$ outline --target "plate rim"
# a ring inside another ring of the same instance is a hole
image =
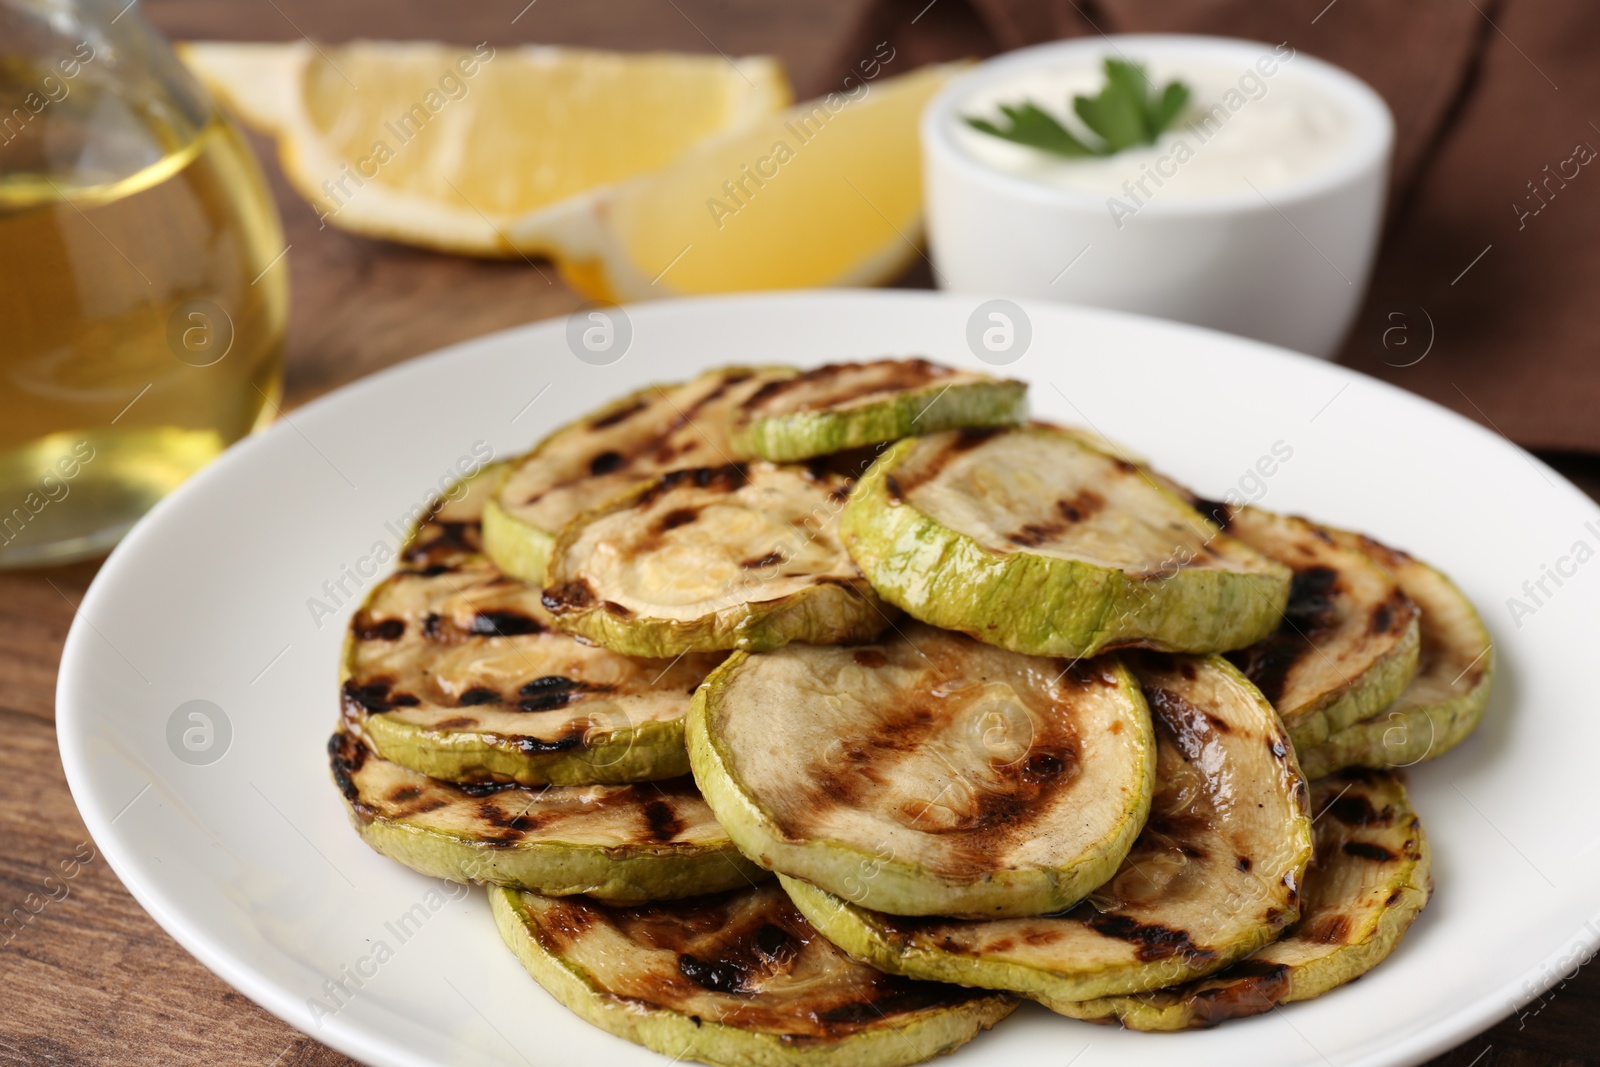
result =
[[[140,907],[190,955],[232,987],[297,1032],[364,1062],[429,1067],[435,1062],[412,1053],[396,1039],[385,1039],[340,1013],[326,1020],[326,1028],[309,1034],[294,1020],[300,1004],[292,992],[259,973],[237,952],[189,927],[182,908],[144,877],[127,841],[111,825],[116,820],[92,785],[85,731],[91,713],[77,698],[78,677],[93,657],[87,642],[94,629],[86,617],[105,598],[125,559],[154,537],[165,513],[231,475],[242,460],[296,431],[285,417],[238,442],[150,510],[106,557],[74,612],[58,665],[54,720],[58,751],[73,802],[99,852]],[[1581,944],[1587,954],[1600,949],[1600,928],[1591,922],[1574,931],[1531,969],[1355,1063],[1391,1067],[1411,1067],[1472,1039],[1553,987],[1564,975],[1545,964]],[[1037,300],[1019,300],[1024,307],[1103,320],[1115,328],[1166,331],[1176,340],[1198,334],[1224,346],[1337,371],[1364,385],[1432,409],[1464,432],[1482,435],[1521,456],[1559,490],[1569,494],[1600,517],[1600,506],[1568,479],[1509,438],[1441,404],[1352,367],[1222,331],[1122,311]],[[630,316],[713,314],[722,306],[769,305],[775,313],[820,300],[861,304],[978,305],[990,295],[913,289],[814,289],[685,297],[621,305]],[[344,403],[355,394],[469,355],[475,348],[492,348],[521,335],[558,332],[568,312],[486,333],[422,353],[343,384],[293,410],[309,415]]]

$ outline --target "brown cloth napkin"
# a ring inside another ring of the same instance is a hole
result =
[[[1098,33],[1185,32],[1281,42],[1340,65],[1374,85],[1395,113],[1397,135],[1389,214],[1376,271],[1360,317],[1340,361],[1438,401],[1533,449],[1600,453],[1600,321],[1589,304],[1600,285],[1600,165],[1586,165],[1600,147],[1600,9],[1590,0],[933,0],[881,0],[862,29],[875,40],[891,38],[919,61],[983,54],[1064,37]]]

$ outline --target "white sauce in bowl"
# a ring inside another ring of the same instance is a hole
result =
[[[1252,65],[1229,66],[1186,58],[1127,56],[1144,67],[1157,94],[1171,80],[1180,80],[1190,88],[1190,99],[1178,121],[1152,145],[1133,147],[1108,157],[1070,158],[1011,142],[969,127],[961,117],[982,117],[1005,127],[998,105],[1031,101],[1050,113],[1087,144],[1100,143],[1071,110],[1074,95],[1095,96],[1104,84],[1103,56],[1088,63],[1026,71],[979,89],[958,109],[952,121],[954,142],[971,158],[994,169],[1046,185],[1122,199],[1131,209],[1151,200],[1194,200],[1262,194],[1309,178],[1339,162],[1355,141],[1356,121],[1340,101],[1294,70],[1294,52],[1282,45],[1277,52],[1265,49]]]

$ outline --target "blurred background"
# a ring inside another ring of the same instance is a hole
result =
[[[1548,179],[1552,169],[1600,139],[1600,6],[1520,0],[1313,0],[1264,4],[1242,0],[923,0],[826,0],[780,5],[750,0],[483,0],[467,6],[392,0],[138,0],[137,11],[170,40],[339,43],[362,38],[437,40],[459,45],[532,43],[777,58],[801,101],[829,92],[883,45],[894,54],[890,74],[1059,38],[1100,33],[1196,32],[1281,42],[1354,71],[1386,97],[1397,124],[1389,203],[1376,272],[1340,361],[1438,401],[1537,452],[1595,496],[1600,490],[1600,328],[1589,302],[1600,281],[1600,178]],[[244,256],[278,292],[257,310],[271,339],[260,376],[240,379],[258,394],[228,437],[365,374],[485,332],[571,312],[590,298],[540,255],[475,258],[355,235],[332,225],[288,181],[271,137],[245,131],[282,225],[281,243],[268,223]],[[98,859],[73,883],[73,898],[0,942],[0,958],[16,992],[0,1032],[0,1064],[167,1063],[341,1064],[349,1062],[279,1023],[226,987],[161,933]],[[55,672],[61,644],[95,562],[0,574],[0,715],[11,729],[0,787],[0,880],[19,899],[41,881],[51,860],[90,846],[62,779],[51,726]],[[1436,1061],[1454,1067],[1598,1064],[1600,980],[1585,971],[1498,1028]],[[926,258],[915,256],[888,284],[928,288],[934,280]],[[0,411],[15,433],[24,412]],[[281,394],[272,361],[282,347]]]

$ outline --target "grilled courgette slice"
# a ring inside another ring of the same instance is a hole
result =
[[[669,657],[688,651],[773,649],[790,641],[833,643],[871,640],[888,625],[889,615],[840,543],[836,519],[851,484],[846,478],[810,468],[759,463],[674,471],[567,524],[552,551],[544,602],[562,627],[629,655]]]
[[[442,572],[468,560],[481,559],[483,552],[481,520],[484,509],[508,469],[506,461],[486,465],[477,472],[453,484],[443,492],[408,530],[398,553],[398,567],[414,570],[432,569]]]
[[[732,445],[740,457],[791,462],[916,435],[958,428],[1014,425],[1026,417],[1026,383],[941,366],[923,359],[886,360],[826,365],[763,386],[745,401],[733,418]]]
[[[733,452],[728,433],[733,413],[766,384],[795,373],[787,368],[733,368],[711,370],[685,383],[650,386],[617,400],[589,416],[560,428],[511,466],[484,514],[485,548],[504,573],[542,586],[549,552],[560,529],[577,515],[668,470],[732,463]]]
[[[637,660],[584,643],[556,629],[536,590],[501,575],[482,553],[479,521],[497,472],[486,471],[450,490],[430,512],[402,548],[398,571],[380,583],[352,619],[346,638],[341,679],[342,709],[347,727],[362,735],[379,756],[428,775],[452,781],[581,784],[665,779],[690,773],[682,730],[690,694],[721,657],[699,654],[674,660]]]
[[[583,893],[601,899],[629,903],[691,896],[746,885],[767,875],[738,852],[688,778],[661,783],[530,788],[511,785],[471,785],[442,782],[378,757],[355,735],[341,730],[332,736],[328,747],[333,778],[346,799],[353,826],[373,849],[427,875],[458,881],[513,886],[552,895]]]
[[[912,625],[879,644],[849,648],[795,645],[764,654],[735,653],[695,695],[687,734],[695,777],[716,815],[743,852],[765,867],[807,880],[868,909],[896,914],[989,917],[1045,914],[1071,906],[1117,871],[1149,815],[1155,750],[1149,715],[1137,683],[1114,656],[1076,664],[1019,654],[926,626]]]
[[[1198,652],[1231,650],[1257,642],[1276,629],[1289,593],[1290,572],[1231,537],[1137,467],[1047,426],[1004,431],[964,430],[905,440],[887,450],[856,486],[840,523],[847,547],[876,590],[886,599],[925,622],[1025,653],[1080,657],[1123,645]]]
[[[1271,707],[1237,670],[1220,657],[1140,657],[1133,661],[1157,729],[1157,789],[1147,826],[1116,875],[1084,902],[1060,916],[979,920],[892,916],[868,910],[798,879],[780,875],[780,882],[812,925],[848,953],[893,974],[1015,992],[1067,1013],[1084,1000],[1163,987],[1215,972],[1273,940],[1298,914],[1300,885],[1312,848],[1307,789],[1286,734]]]
[[[891,976],[851,960],[810,928],[778,887],[766,885],[680,902],[628,907],[500,889],[489,894],[500,935],[539,984],[564,1005],[595,1026],[680,1061],[697,1061],[725,1067],[895,1067],[920,1061],[961,1046],[1011,1012],[1017,1002],[1005,996]]]
[[[1494,672],[1494,654],[1489,634],[1472,603],[1443,573],[1405,553],[1358,534],[1330,530],[1336,541],[1357,547],[1393,574],[1403,592],[1421,609],[1418,671],[1395,703],[1372,718],[1333,732],[1323,743],[1299,751],[1301,763],[1308,774],[1324,775],[1348,766],[1402,767],[1439,756],[1466,738],[1477,727],[1488,701]]]
[[[460,782],[509,781],[527,785],[641,781],[678,777],[690,772],[682,731],[691,693],[721,657],[702,653],[673,660],[636,659],[585,643],[559,630],[541,604],[538,590],[500,574],[484,557],[473,556],[446,568],[401,569],[378,585],[351,622],[346,641],[341,693],[345,722],[365,736],[380,756],[430,776]]]
[[[1229,1019],[1264,1013],[1277,1005],[1317,997],[1368,972],[1392,952],[1431,896],[1430,859],[1426,839],[1403,784],[1389,773],[1354,771],[1316,781],[1311,787],[1312,809],[1317,812],[1314,858],[1306,874],[1300,919],[1278,939],[1250,956],[1204,979],[1139,995],[1107,998],[1057,1008],[1080,1019],[1115,1019],[1128,1029],[1166,1031],[1212,1026]]]
[[[1291,568],[1294,574],[1288,605],[1277,632],[1230,657],[1276,707],[1298,748],[1308,748],[1324,742],[1330,734],[1376,714],[1396,700],[1416,673],[1420,640],[1419,611],[1390,573],[1352,543],[1338,541],[1331,531],[1298,517],[1283,516],[1249,506],[1217,513],[1226,516],[1226,529],[1257,551]]]

